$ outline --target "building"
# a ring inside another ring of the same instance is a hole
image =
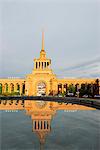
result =
[[[43,94],[48,95],[50,94],[55,95],[55,94],[67,92],[68,90],[69,85],[73,85],[76,87],[76,91],[78,91],[80,88],[82,84],[86,83],[91,84],[95,84],[96,79],[91,79],[87,78],[83,79],[67,79],[69,78],[63,79],[58,79],[56,75],[53,72],[51,68],[51,59],[48,59],[46,56],[46,52],[44,49],[44,33],[42,33],[42,48],[40,52],[40,56],[37,60],[35,57],[34,62],[34,69],[33,69],[31,74],[27,74],[25,78],[24,79],[18,78],[4,79],[0,79],[0,94],[8,92],[9,93],[15,92],[19,92],[21,96],[22,94],[27,95],[38,95],[38,96]],[[100,89],[99,87],[98,94],[100,93]],[[99,83],[100,85],[100,82]]]

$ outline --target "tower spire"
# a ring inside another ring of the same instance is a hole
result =
[[[44,49],[44,31],[42,29],[42,48],[40,52],[40,58],[46,59],[46,53]]]
[[[44,31],[42,31],[42,50],[44,50]]]

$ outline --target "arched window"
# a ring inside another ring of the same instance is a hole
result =
[[[70,85],[69,83],[68,90],[69,93],[73,93],[74,95],[75,91],[75,86],[71,83]]]
[[[44,129],[46,129],[46,121],[44,121]]]
[[[22,85],[22,94],[25,94],[25,81]]]
[[[2,94],[2,84],[0,82],[0,94]]]
[[[42,69],[43,67],[43,61],[42,63]]]
[[[36,63],[36,70],[38,65],[36,61]]]
[[[58,94],[62,93],[62,84],[60,82],[58,85]]]
[[[12,82],[10,85],[11,93],[14,92],[14,84]]]
[[[42,120],[41,122],[41,130],[42,128]]]
[[[36,131],[36,122],[35,120],[35,124],[34,127]]]
[[[49,62],[47,62],[47,66],[49,66]]]
[[[16,84],[17,88],[16,89],[17,91],[15,92],[20,92],[20,86],[17,82],[17,86]]]
[[[64,84],[64,92],[67,92],[67,84]]]
[[[7,82],[4,86],[4,91],[7,92],[8,92],[8,86]]]
[[[40,67],[40,61],[39,63],[39,69]]]
[[[75,84],[75,92],[79,92],[79,84],[77,84],[79,83]]]
[[[46,61],[45,63],[45,69],[46,67]]]

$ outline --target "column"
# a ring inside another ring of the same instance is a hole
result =
[[[81,89],[81,83],[79,83],[78,86],[78,90]]]
[[[62,83],[62,93],[64,93],[64,85]]]
[[[22,93],[22,82],[20,85],[20,96]]]
[[[46,68],[45,63],[44,61],[44,70]]]
[[[45,122],[45,130],[47,130],[47,119]]]
[[[2,84],[2,93],[4,93],[4,84]]]
[[[38,64],[38,70],[40,68],[39,65],[39,61]]]
[[[8,93],[10,93],[10,84],[8,84]]]
[[[8,82],[5,87],[5,92],[8,92],[8,89],[7,91],[8,87]]]
[[[17,92],[17,86],[15,82],[14,87],[14,92]]]
[[[62,85],[64,86],[64,91],[66,94],[66,86],[67,84]]]
[[[6,91],[6,84],[4,84],[4,94]]]
[[[44,119],[42,122],[42,128],[44,131]]]

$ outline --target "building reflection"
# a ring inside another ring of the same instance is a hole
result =
[[[64,103],[53,102],[41,101],[37,101],[25,100],[27,101],[19,100],[7,100],[9,101],[4,100],[0,100],[0,110],[24,110],[26,111],[26,115],[30,116],[32,120],[32,131],[37,134],[37,135],[39,139],[40,145],[40,149],[45,149],[43,148],[46,140],[47,135],[51,132],[52,129],[51,126],[52,119],[54,119],[54,117],[57,113],[57,111],[62,110],[67,110],[65,111],[73,110],[71,111],[84,110],[95,110],[95,108],[88,107],[81,105],[73,104],[75,105]]]
[[[52,128],[51,129],[51,124],[52,120],[56,114],[57,112],[57,110],[95,110],[94,108],[86,107],[87,106],[75,105],[62,103],[52,102],[36,101],[26,101],[25,104],[26,114],[30,116],[31,116],[32,122],[32,131],[37,134],[37,135],[39,139],[40,145],[40,149],[42,150],[44,149],[44,145],[46,140],[46,136],[50,133]]]
[[[53,103],[51,102],[37,101],[33,102],[35,101],[27,101],[25,102],[26,108],[26,114],[30,116],[31,116],[32,122],[32,131],[37,134],[37,135],[39,139],[40,145],[40,149],[43,149],[46,139],[46,137],[51,131],[51,122],[53,118],[53,117],[56,113],[56,109],[53,109]]]

